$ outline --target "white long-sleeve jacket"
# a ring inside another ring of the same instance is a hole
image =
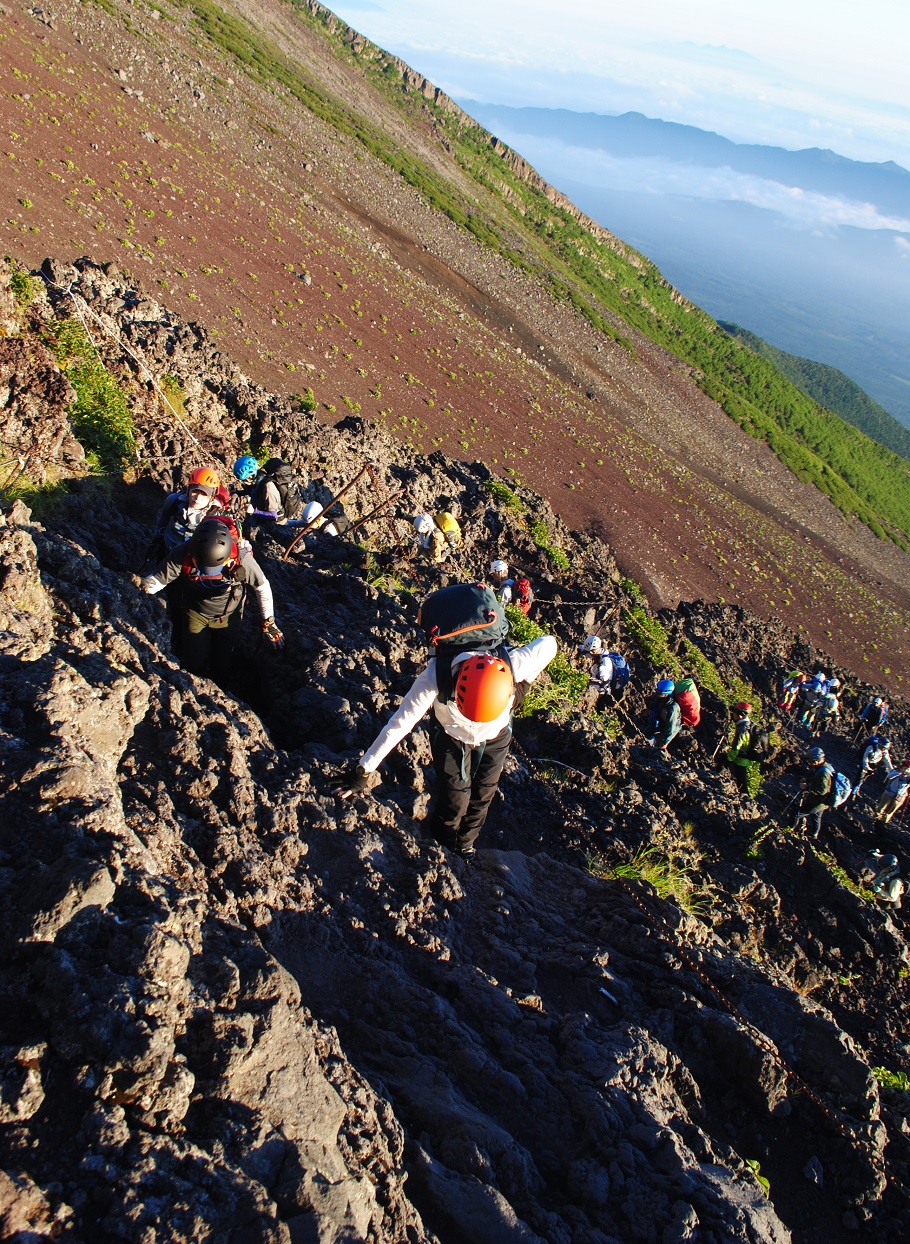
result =
[[[494,721],[482,723],[475,722],[463,716],[452,701],[443,704],[438,697],[436,673],[436,658],[431,658],[426,667],[417,677],[389,721],[359,762],[367,773],[374,771],[382,761],[414,728],[432,707],[443,730],[453,738],[470,746],[476,746],[496,738],[510,722],[514,700],[514,694],[505,710]],[[515,683],[533,682],[556,655],[557,643],[553,636],[543,636],[517,649],[508,649]],[[454,666],[473,653],[466,652],[457,657]]]

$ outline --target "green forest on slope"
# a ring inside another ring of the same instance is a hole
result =
[[[396,59],[360,37],[354,50],[344,38],[345,27],[330,11],[309,0],[286,0],[299,19],[325,39],[331,54],[355,66],[384,99],[425,130],[431,119],[441,154],[446,148],[483,195],[470,198],[420,156],[402,149],[376,122],[326,91],[308,68],[291,60],[253,26],[208,0],[169,0],[174,8],[187,10],[202,33],[260,83],[276,85],[342,133],[352,137],[416,188],[430,204],[513,264],[548,281],[555,296],[572,304],[594,327],[633,350],[622,326],[631,325],[687,363],[697,384],[752,436],[765,441],[802,482],[814,484],[848,516],[856,516],[877,535],[910,548],[910,464],[804,394],[767,359],[759,356],[725,333],[709,315],[680,297],[654,265],[616,239],[595,237],[567,208],[551,203],[542,191],[522,178],[494,148],[492,135],[457,109],[453,111],[406,88]]]
[[[910,431],[891,415],[844,373],[834,367],[783,351],[752,332],[733,323],[718,320],[721,328],[757,354],[767,359],[803,392],[827,409],[835,413],[873,439],[910,461]]]

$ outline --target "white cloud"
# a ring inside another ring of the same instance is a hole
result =
[[[895,237],[895,243],[900,259],[910,261],[910,240],[902,236]]]
[[[887,230],[910,235],[910,217],[882,215],[873,204],[826,195],[724,167],[710,168],[651,158],[624,158],[586,147],[574,147],[555,141],[497,127],[498,137],[517,150],[545,175],[557,181],[656,195],[679,195],[699,199],[743,202],[781,215],[802,228],[832,230],[842,226],[868,230]],[[905,244],[910,252],[910,236]]]

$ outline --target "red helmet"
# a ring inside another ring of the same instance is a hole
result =
[[[194,470],[189,478],[188,488],[196,485],[207,488],[212,488],[213,494],[221,487],[221,482],[217,473],[212,469],[205,467],[201,467]]]
[[[455,696],[457,707],[464,716],[470,720],[481,723],[494,721],[508,708],[514,689],[514,680],[509,666],[502,658],[492,654],[475,654],[465,659],[457,669]]]

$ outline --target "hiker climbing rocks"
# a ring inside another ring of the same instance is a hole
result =
[[[461,547],[463,540],[461,529],[454,512],[457,507],[453,499],[446,496],[438,497],[436,510],[433,517],[435,525],[442,532],[445,539],[450,548],[455,549]]]
[[[303,505],[302,488],[292,466],[284,460],[276,457],[267,461],[258,480],[251,491],[249,513],[251,521],[249,525],[250,532],[260,528],[267,530],[281,540],[278,529],[298,526]]]
[[[221,508],[221,501],[217,494],[221,484],[218,474],[210,468],[198,468],[192,472],[185,490],[170,494],[164,504],[157,520],[153,542],[149,552],[150,559],[156,561],[182,547],[197,527],[210,512]]]
[[[597,635],[587,635],[579,646],[581,657],[589,659],[589,687],[594,693],[594,704],[600,694],[621,699],[628,684],[630,675],[629,667],[624,657],[619,652],[607,652],[602,638]]]
[[[180,591],[176,617],[181,631],[180,657],[182,666],[193,674],[209,673],[219,682],[228,674],[239,634],[245,597],[248,589],[255,591],[263,620],[263,635],[276,649],[283,647],[283,636],[275,624],[272,593],[269,583],[251,554],[239,545],[230,527],[222,519],[210,518],[199,524],[189,542],[167,558],[142,580],[143,591],[153,595],[175,583]]]
[[[825,752],[820,748],[814,747],[808,750],[806,758],[809,768],[807,777],[800,782],[801,799],[794,829],[803,828],[811,840],[817,840],[819,836],[824,812],[831,804],[834,776],[832,767],[826,764]]]
[[[467,859],[474,854],[474,844],[485,821],[510,748],[513,711],[526,689],[556,656],[556,638],[546,635],[516,649],[503,644],[508,627],[501,606],[489,588],[472,584],[455,584],[431,594],[423,603],[420,618],[434,652],[393,715],[347,780],[334,791],[343,800],[370,788],[370,774],[432,708],[430,740],[438,787],[438,799],[429,826],[429,834]]]
[[[905,886],[900,874],[900,867],[898,859],[894,854],[884,854],[875,848],[864,861],[861,871],[864,876],[871,876],[868,884],[879,900],[890,904],[896,909],[900,909]]]
[[[525,616],[529,615],[534,599],[534,593],[528,578],[520,573],[510,578],[508,565],[503,559],[495,559],[491,564],[489,574],[491,585],[496,596],[505,605],[511,604],[519,608]]]
[[[860,760],[854,785],[854,794],[858,794],[862,786],[873,771],[883,765],[887,774],[895,767],[890,754],[890,740],[886,737],[879,735],[872,735],[866,741]]]
[[[318,501],[311,501],[304,506],[301,517],[305,526],[313,525],[312,530],[327,535],[336,536],[340,534],[338,527],[334,521],[327,521],[324,509]]]
[[[803,685],[807,680],[807,676],[799,670],[792,670],[783,681],[778,701],[778,706],[782,711],[791,712]]]
[[[414,518],[413,523],[416,534],[418,550],[423,559],[435,565],[441,564],[446,558],[452,546],[447,540],[445,534],[436,524],[432,514],[424,513]]]
[[[823,672],[819,671],[802,686],[801,693],[801,702],[799,706],[799,722],[811,730],[825,700],[828,687],[828,681],[826,676]]]
[[[888,717],[889,707],[887,702],[882,696],[876,695],[864,708],[859,715],[859,727],[853,742],[855,742],[861,732],[874,732],[884,725]]]
[[[750,716],[752,705],[746,702],[738,702],[731,707],[731,714],[734,724],[734,730],[732,742],[726,754],[726,760],[738,789],[743,793],[748,793],[750,772],[755,762],[753,751],[753,736],[757,732]]]
[[[817,704],[815,720],[817,731],[825,730],[833,732],[840,723],[840,701],[839,697],[840,681],[833,677],[828,683],[827,691]]]
[[[656,747],[666,753],[669,745],[682,728],[682,716],[680,708],[673,696],[675,683],[671,680],[663,678],[656,682],[656,697],[649,710],[647,743],[651,746]]]
[[[902,808],[910,791],[910,760],[901,765],[891,769],[886,777],[882,793],[876,806],[874,817],[875,822],[880,825],[885,825],[889,823],[896,812]]]

